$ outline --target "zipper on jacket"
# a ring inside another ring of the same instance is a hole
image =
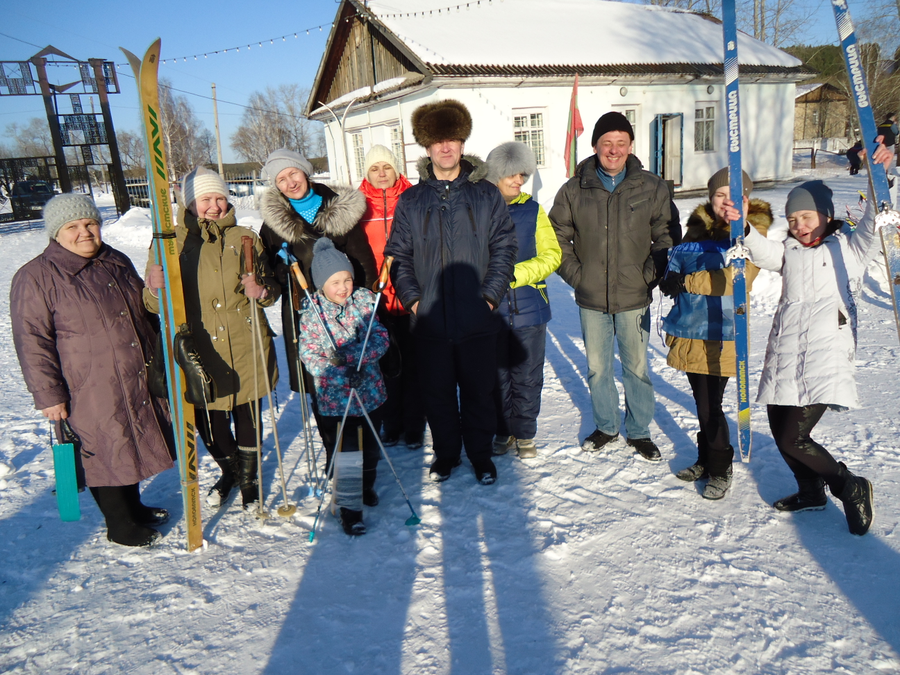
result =
[[[383,196],[383,223],[385,238],[386,242],[388,237],[387,214],[387,207],[386,190],[382,190]]]
[[[474,216],[471,205],[467,203],[466,205],[468,214],[470,219],[471,226],[473,234],[477,237],[477,231]]]

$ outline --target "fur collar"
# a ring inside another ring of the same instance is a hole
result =
[[[283,239],[291,243],[298,243],[305,240],[311,241],[322,236],[332,238],[347,235],[360,220],[366,209],[366,199],[362,192],[349,186],[328,186],[310,182],[311,190],[323,197],[323,203],[313,223],[309,223],[294,210],[289,200],[281,192],[274,188],[267,189],[261,199],[261,213],[264,223]]]
[[[697,207],[688,219],[683,242],[730,239],[730,226],[723,223],[717,223],[713,213],[711,203],[708,202]],[[770,205],[766,202],[758,199],[750,199],[747,220],[764,236],[773,222],[773,217]]]
[[[467,174],[466,179],[470,182],[477,182],[486,178],[487,172],[487,166],[484,161],[474,155],[464,154],[461,159],[460,164],[462,174]],[[420,182],[424,182],[436,180],[431,169],[432,161],[426,154],[417,161],[416,166],[419,176]]]

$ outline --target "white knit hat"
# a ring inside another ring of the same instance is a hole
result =
[[[55,239],[60,229],[67,223],[82,219],[91,219],[102,225],[102,218],[98,209],[93,200],[88,195],[67,193],[56,195],[44,205],[43,212],[46,232],[51,240]]]
[[[397,174],[402,173],[397,157],[385,146],[381,145],[374,145],[365,156],[365,174],[367,175],[370,168],[375,164],[379,162],[386,162],[393,168]]]
[[[214,171],[199,166],[185,176],[182,182],[182,200],[186,208],[190,207],[193,202],[199,197],[206,194],[219,194],[227,198],[229,194],[228,189],[224,181],[219,174]]]

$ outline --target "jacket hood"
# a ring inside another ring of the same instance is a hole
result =
[[[689,217],[686,226],[686,230],[683,240],[685,242],[728,239],[731,237],[729,224],[718,222],[713,212],[711,203],[707,202],[698,206]],[[770,204],[762,200],[750,198],[747,219],[759,232],[765,236],[773,221],[773,217]]]
[[[461,174],[467,174],[466,179],[471,182],[477,182],[486,178],[487,174],[487,167],[484,161],[474,155],[464,154],[461,159],[460,164]],[[432,170],[432,160],[426,155],[417,160],[416,166],[419,176],[420,182],[424,182],[436,180]]]
[[[362,192],[350,186],[327,186],[316,183],[310,183],[311,190],[323,197],[323,203],[313,223],[309,223],[294,210],[289,200],[278,189],[270,188],[264,193],[261,200],[261,214],[265,223],[284,240],[293,243],[316,239],[313,232],[318,232],[319,236],[340,237],[349,233],[362,217],[366,209],[366,198]]]
[[[198,235],[209,241],[211,233],[220,235],[223,230],[237,225],[236,212],[233,206],[229,203],[229,209],[223,217],[217,220],[200,219],[187,209],[183,207],[179,207],[176,224],[181,227],[185,227],[189,233]]]
[[[388,198],[397,197],[403,192],[411,186],[411,184],[406,177],[400,174],[392,187],[383,190],[375,187],[365,178],[358,189],[365,195],[367,199],[380,199],[385,191]]]

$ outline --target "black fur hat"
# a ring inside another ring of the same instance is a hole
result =
[[[420,146],[427,148],[434,144],[447,140],[458,140],[465,142],[471,134],[472,120],[470,113],[462,103],[453,99],[447,99],[438,102],[422,105],[414,110],[412,116],[412,125],[414,138]]]
[[[522,174],[526,180],[536,171],[536,161],[533,151],[525,143],[510,141],[502,144],[493,149],[486,158],[487,170],[486,179],[496,185],[501,178]]]

